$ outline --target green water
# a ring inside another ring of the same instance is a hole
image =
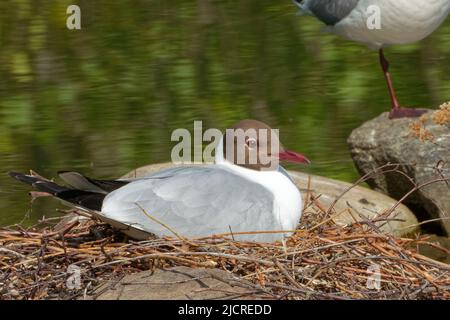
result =
[[[8,0],[0,3],[0,225],[35,221],[43,216],[55,215],[56,202],[49,199],[40,199],[31,207],[27,193],[30,189],[5,175],[10,170],[25,171],[31,168],[51,178],[57,170],[74,169],[93,176],[105,178],[117,177],[138,166],[170,160],[171,143],[170,134],[176,128],[193,129],[193,120],[202,120],[204,128],[224,128],[243,118],[257,118],[280,130],[283,142],[289,148],[306,154],[314,163],[309,167],[299,169],[333,178],[352,181],[358,178],[349,155],[346,140],[351,130],[387,109],[389,101],[376,53],[369,51],[364,47],[321,32],[322,25],[312,18],[295,16],[296,9],[290,0],[198,1],[64,1]],[[395,47],[387,50],[398,95],[404,105],[435,107],[450,98],[450,20],[432,36],[417,45]],[[72,32],[66,28],[66,7],[74,3],[79,4],[82,12],[82,30]]]

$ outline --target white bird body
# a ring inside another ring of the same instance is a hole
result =
[[[280,227],[280,230],[292,231],[296,229],[300,220],[303,208],[301,195],[299,190],[293,182],[293,181],[280,171],[263,171],[259,172],[255,175],[247,169],[238,167],[231,168],[237,174],[265,187],[273,196],[272,209],[270,213]],[[222,164],[218,166],[234,166],[231,164]],[[287,235],[291,235],[290,231]]]
[[[330,28],[332,32],[353,41],[361,42],[366,44],[371,48],[379,48],[396,44],[408,44],[417,42],[427,37],[439,27],[448,15],[450,7],[450,0],[361,0],[353,11],[345,18],[334,26]],[[369,7],[375,5],[380,8],[381,29],[372,29],[368,28],[367,23],[373,13],[367,10]]]
[[[299,190],[286,174],[279,170],[263,171],[256,171],[233,164],[225,159],[221,151],[217,153],[215,165],[202,167],[182,167],[165,170],[136,180],[108,194],[105,199],[100,214],[109,219],[158,236],[175,236],[170,229],[183,236],[191,238],[210,236],[214,234],[265,231],[295,230],[300,220],[302,209],[302,202]],[[273,242],[291,234],[292,233],[260,233],[244,235],[234,235],[235,240]],[[222,150],[222,141],[216,150]],[[160,222],[153,221],[149,215]]]
[[[301,195],[299,189],[280,165],[278,170],[258,171],[251,170],[240,166],[235,165],[223,158],[223,151],[218,151],[215,160],[216,165],[226,167],[236,174],[265,187],[273,196],[273,208],[272,212],[274,216],[279,222],[282,228],[281,230],[295,230],[301,217],[301,215],[303,208]],[[223,150],[223,140],[218,145],[217,150]]]
[[[450,0],[337,0],[306,0],[298,5],[304,13],[319,17],[336,17],[336,20],[322,20],[328,24],[327,30],[333,33],[353,41],[363,43],[371,48],[376,49],[395,44],[407,44],[417,42],[427,37],[439,27],[447,17],[450,11]],[[369,27],[368,22],[374,15],[373,6],[379,9],[381,28],[373,28]],[[345,1],[347,1],[344,8],[340,10],[339,5]],[[348,6],[348,2],[353,2],[355,6]],[[310,9],[313,8],[314,12]]]

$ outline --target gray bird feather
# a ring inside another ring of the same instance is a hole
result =
[[[274,198],[272,193],[261,185],[248,180],[228,170],[224,167],[214,166],[205,167],[185,167],[168,169],[133,181],[107,195],[103,203],[102,214],[107,217],[160,236],[174,236],[172,232],[161,224],[154,221],[146,215],[149,214],[181,235],[188,237],[201,237],[220,233],[241,232],[282,229],[279,219],[272,213],[274,209]],[[238,240],[266,241],[271,242],[283,238],[283,234],[258,234],[250,235],[234,236]]]
[[[303,12],[312,14],[327,25],[332,26],[336,24],[349,15],[351,12],[357,5],[360,0],[302,0],[304,1],[295,0],[295,2],[300,8]]]

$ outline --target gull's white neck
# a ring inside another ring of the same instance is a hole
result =
[[[246,168],[232,163],[224,157],[223,146],[223,140],[222,138],[216,149],[215,160],[215,164],[235,173],[236,174],[261,185],[270,191],[274,197],[274,204],[273,213],[277,215],[284,230],[292,230],[296,228],[300,218],[302,210],[302,202],[300,192],[293,182],[281,172],[277,170],[263,170],[259,171]]]

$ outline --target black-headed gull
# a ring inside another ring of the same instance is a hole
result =
[[[370,48],[379,50],[380,63],[386,80],[391,100],[391,107],[390,118],[414,117],[422,115],[426,110],[402,108],[399,104],[393,87],[389,69],[389,64],[383,52],[384,47],[397,44],[407,44],[417,42],[427,37],[438,28],[447,17],[450,11],[450,0],[293,0],[300,8],[302,13],[314,16],[327,25],[327,30],[350,40],[366,44]],[[379,20],[377,25],[377,17]]]
[[[91,179],[75,172],[60,172],[59,176],[70,186],[63,186],[35,175],[28,175],[11,172],[11,176],[21,181],[32,185],[37,190],[48,193],[77,207],[94,212],[97,217],[109,223],[135,238],[147,238],[149,233],[159,236],[166,236],[203,237],[215,234],[233,233],[236,240],[243,240],[269,242],[280,240],[290,233],[271,233],[239,234],[245,232],[268,231],[295,231],[301,217],[302,203],[300,192],[284,169],[276,161],[273,167],[260,160],[260,154],[265,153],[271,161],[283,160],[300,163],[310,163],[303,155],[287,150],[279,143],[279,148],[273,149],[279,141],[276,132],[262,122],[251,120],[243,120],[234,126],[232,131],[224,134],[216,149],[215,164],[207,166],[175,167],[133,180],[101,180]],[[245,130],[254,129],[257,133],[268,132],[265,139],[261,139],[262,135],[253,136],[249,135],[242,139],[238,139],[233,134],[239,129]],[[256,161],[250,161],[252,151],[258,155]],[[244,157],[240,159],[238,150],[242,150]],[[231,149],[237,152],[226,152]]]

